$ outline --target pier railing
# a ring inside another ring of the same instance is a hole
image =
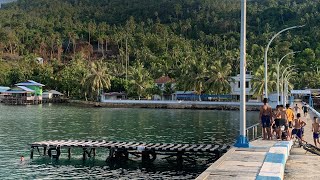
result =
[[[255,124],[251,126],[246,128],[246,132],[248,140],[251,141],[255,140],[261,137],[262,136],[261,125],[262,124],[259,123]]]

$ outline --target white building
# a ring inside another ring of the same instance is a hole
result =
[[[231,91],[231,95],[239,95],[240,97],[240,74],[236,75],[238,76],[233,76],[230,78],[234,81],[230,81]],[[252,85],[251,81],[253,77],[251,73],[252,72],[247,72],[246,75],[246,95],[252,96],[253,94],[253,92],[251,92],[252,86]]]

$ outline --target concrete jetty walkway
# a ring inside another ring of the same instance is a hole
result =
[[[297,148],[293,147],[291,151],[290,155],[286,164],[285,171],[285,178],[283,178],[287,180],[306,179],[319,179],[320,175],[320,156],[318,156],[308,152],[308,153],[302,148]],[[314,145],[313,139],[312,128],[313,118],[314,116],[318,116],[315,111],[309,110],[308,116],[304,117],[303,117],[303,113],[301,110],[300,112],[302,115],[303,119],[307,124],[304,129],[304,140],[308,142],[309,144],[313,144]],[[297,105],[301,107],[301,103]],[[320,122],[320,117],[319,120]]]
[[[289,141],[269,141],[260,139],[250,143],[251,148],[231,148],[227,153],[214,163],[205,171],[201,175],[197,177],[197,180],[216,180],[227,180],[232,179],[236,180],[265,179],[282,179],[283,177],[285,163],[288,157],[291,147],[292,143]]]
[[[305,151],[301,146],[301,148],[292,146],[292,141],[268,141],[260,139],[249,143],[251,148],[231,148],[229,151],[197,177],[197,180],[209,180],[213,179],[220,180],[220,179],[227,180],[232,179],[237,180],[241,179],[245,180],[254,179],[262,180],[267,179],[276,180],[280,180],[284,179],[288,180],[303,179],[319,179],[320,171],[320,156],[315,155]],[[316,116],[320,117],[320,113],[312,108],[311,107],[308,114],[305,118],[302,111],[300,111],[304,120],[307,124],[304,131],[304,140],[313,145],[313,137],[311,129],[313,121],[313,117]],[[298,105],[301,109],[302,104],[299,101]]]

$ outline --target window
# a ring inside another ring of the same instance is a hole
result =
[[[249,88],[250,82],[248,81],[246,81],[246,88]]]
[[[240,80],[238,83],[238,88],[240,88]]]

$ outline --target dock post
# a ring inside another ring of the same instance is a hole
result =
[[[141,152],[142,154],[142,162],[144,163],[149,161],[150,157],[149,158],[149,153],[147,151],[143,151]]]
[[[179,151],[177,153],[177,164],[179,168],[182,168],[183,164],[183,159],[182,155],[183,157],[183,152]]]
[[[70,161],[71,157],[71,148],[68,148],[68,158]]]
[[[47,154],[47,147],[45,145],[43,148],[43,155],[46,156]]]
[[[114,148],[110,148],[109,150],[109,154],[106,160],[106,162],[110,162],[114,160],[115,156],[114,158],[115,154],[115,149]]]
[[[30,159],[33,159],[34,150],[34,146],[33,148],[32,146],[30,154]]]
[[[87,156],[86,158],[87,151],[86,153],[86,148],[83,148],[83,160],[86,160]]]
[[[91,149],[93,150],[93,157],[97,156],[96,155],[96,149],[95,148]]]

